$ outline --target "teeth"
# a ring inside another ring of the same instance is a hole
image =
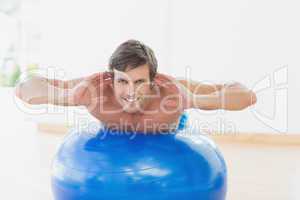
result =
[[[138,100],[138,98],[125,98],[125,100],[129,102],[133,102]]]

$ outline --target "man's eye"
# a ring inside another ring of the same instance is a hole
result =
[[[118,82],[119,83],[126,84],[127,82],[127,81],[123,79],[119,79]]]
[[[135,82],[138,84],[144,83],[144,80],[139,80]]]

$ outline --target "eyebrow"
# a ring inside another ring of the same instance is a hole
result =
[[[143,78],[139,78],[141,79],[138,79],[134,81],[135,83],[139,81],[145,81],[147,80]],[[128,80],[122,77],[119,77],[118,80],[121,80],[128,81]]]
[[[143,78],[139,79],[138,79],[133,82],[144,81],[146,80]]]

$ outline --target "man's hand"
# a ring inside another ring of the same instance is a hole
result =
[[[171,93],[178,93],[179,89],[177,84],[176,83],[174,78],[170,76],[164,74],[158,73],[157,73],[154,79],[154,83],[158,86],[167,90]]]
[[[173,77],[164,74],[158,73],[157,73],[154,79],[154,81],[155,85],[162,89],[162,90],[164,94],[162,94],[164,97],[162,103],[163,101],[164,106],[179,109],[183,109],[187,108],[188,101],[189,97],[191,94],[184,86]]]
[[[214,110],[218,109],[231,110],[241,110],[247,108],[247,107],[256,103],[256,97],[255,93],[247,88],[243,85],[237,82],[233,82],[220,85],[221,84],[215,85],[217,89],[211,93],[192,93],[192,95],[188,95],[189,99],[189,108],[196,108],[206,110]]]
[[[255,93],[243,85],[237,82],[230,82],[222,85],[220,84],[213,86],[216,88],[214,92],[200,94],[194,93],[187,88],[181,81],[177,81],[175,78],[162,74],[157,74],[154,81],[159,87],[165,89],[169,96],[178,95],[178,97],[181,97],[183,108],[196,108],[206,110],[224,109],[227,110],[241,110],[251,105],[255,104],[257,100]],[[170,105],[175,103],[179,105],[177,101],[167,101]],[[196,83],[193,87],[197,87]]]
[[[107,100],[107,98],[105,94],[105,90],[112,85],[112,76],[110,72],[100,72],[92,75],[86,78],[78,84],[73,88],[71,90],[71,95],[75,104],[76,105],[80,105],[91,106],[98,102],[98,101],[102,101],[103,102]]]

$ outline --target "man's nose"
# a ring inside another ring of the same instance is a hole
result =
[[[136,89],[134,85],[133,84],[129,84],[128,89],[128,94],[127,92],[128,96],[133,97],[135,96]]]

